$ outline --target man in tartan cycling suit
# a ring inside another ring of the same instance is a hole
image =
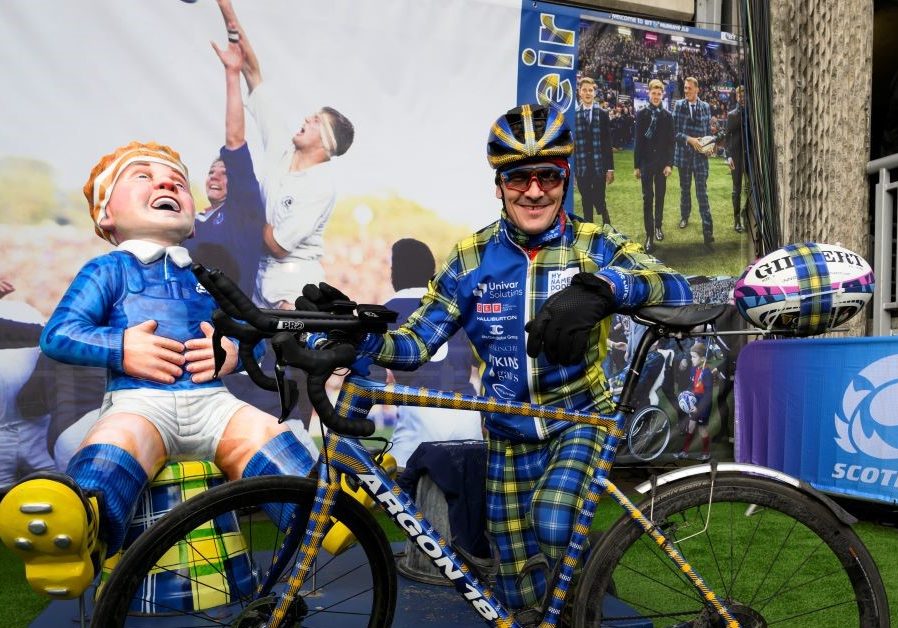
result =
[[[561,206],[569,184],[570,168],[567,160],[574,146],[560,111],[539,105],[523,105],[502,115],[492,127],[488,147],[489,162],[496,170],[496,195],[503,203],[500,219],[458,243],[430,284],[420,306],[399,329],[383,335],[368,335],[359,346],[361,357],[392,369],[413,369],[427,361],[459,329],[464,328],[479,358],[484,392],[499,399],[555,405],[570,409],[611,411],[611,397],[601,365],[612,312],[649,304],[685,304],[692,301],[687,281],[609,226],[602,228],[567,214]],[[555,420],[488,414],[487,528],[499,550],[500,563],[496,586],[501,598],[523,621],[545,593],[546,583],[543,572],[524,569],[527,561],[544,554],[550,566],[563,555],[589,478],[598,461],[603,435],[598,428]]]

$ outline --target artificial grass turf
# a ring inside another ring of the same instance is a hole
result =
[[[40,613],[48,603],[47,599],[32,592],[24,580],[22,563],[9,551],[0,544],[0,603],[6,612],[5,628],[18,628],[28,626]],[[855,531],[862,539],[876,561],[887,591],[894,597],[898,587],[898,554],[894,550],[898,536],[892,516],[877,516],[882,510],[866,510],[871,520],[861,521],[855,527]],[[609,499],[603,499],[600,503],[594,528],[600,530],[609,527],[621,513],[618,506]],[[402,532],[377,510],[375,516],[385,531],[390,541],[401,541],[404,537]],[[893,625],[898,625],[898,598],[891,600],[890,614]],[[811,625],[817,628],[822,624],[815,620]]]

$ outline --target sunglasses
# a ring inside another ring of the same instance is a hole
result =
[[[561,185],[567,177],[567,173],[564,168],[552,166],[535,167],[523,167],[501,172],[500,176],[506,188],[516,191],[525,192],[529,189],[534,179],[541,191],[549,191]]]

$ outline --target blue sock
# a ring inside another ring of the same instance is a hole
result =
[[[260,448],[247,464],[241,477],[245,478],[268,475],[293,475],[303,477],[307,476],[315,463],[308,451],[299,441],[291,431],[286,431],[273,438]],[[286,530],[294,510],[292,505],[272,504],[265,504],[263,509],[272,521],[276,523],[281,530]]]
[[[148,478],[144,470],[133,456],[118,446],[107,444],[92,444],[80,450],[71,458],[66,471],[86,493],[100,494],[100,535],[107,545],[106,555],[112,555],[121,548],[127,527],[136,509],[140,497],[148,483]]]

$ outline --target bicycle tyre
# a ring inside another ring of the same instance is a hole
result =
[[[823,502],[793,487],[771,480],[743,474],[719,474],[714,483],[713,503],[708,475],[686,479],[661,488],[655,498],[652,519],[676,545],[687,561],[736,616],[742,626],[788,626],[888,628],[890,619],[884,586],[872,557],[849,525],[843,524]],[[708,610],[693,585],[660,547],[628,514],[616,522],[587,560],[575,598],[575,626],[615,625],[614,620],[637,616],[651,619],[654,626],[715,626],[723,624]],[[648,519],[652,506],[650,497],[638,506]],[[606,590],[613,593],[604,605]]]
[[[139,538],[126,552],[101,590],[90,625],[99,627],[147,625],[147,616],[128,612],[132,601],[147,575],[169,548],[184,548],[179,543],[191,545],[191,553],[196,551],[186,537],[204,523],[234,511],[241,511],[240,526],[251,561],[254,584],[247,588],[252,594],[229,604],[201,611],[169,612],[152,616],[152,625],[175,625],[166,616],[176,615],[177,627],[198,625],[261,626],[267,621],[271,608],[253,597],[259,574],[264,574],[270,564],[273,548],[281,546],[282,534],[261,509],[262,505],[281,504],[296,505],[296,524],[305,527],[315,496],[315,482],[304,477],[265,476],[224,483],[180,504]],[[393,557],[384,533],[371,514],[355,500],[341,492],[337,498],[332,516],[347,526],[355,536],[358,549],[353,548],[334,557],[322,550],[303,587],[296,617],[280,625],[327,626],[364,626],[380,628],[391,624],[397,597],[397,574]],[[205,560],[196,568],[176,575],[188,581],[177,583],[195,589],[204,585],[190,575],[209,568],[220,569],[213,561]],[[295,551],[282,569],[276,588],[282,588],[296,560]]]
[[[649,462],[655,459],[665,451],[670,439],[670,419],[668,414],[661,408],[657,406],[646,406],[638,411],[631,420],[627,436],[628,449],[633,456],[644,462]]]

